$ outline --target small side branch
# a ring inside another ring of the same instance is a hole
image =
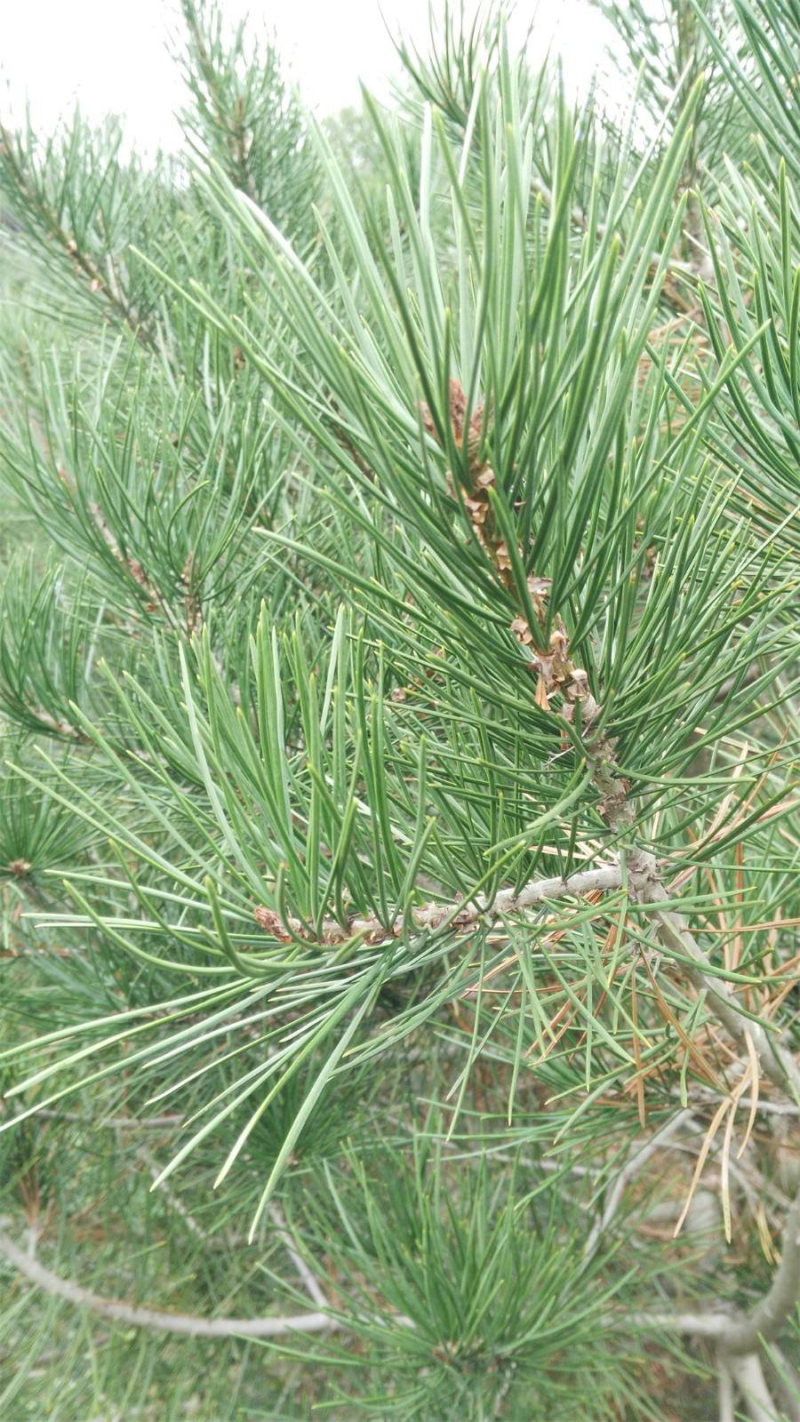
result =
[[[270,1207],[270,1214],[287,1254],[312,1301],[321,1309],[328,1307],[328,1301],[324,1292],[313,1273],[295,1246],[282,1212],[277,1204],[273,1203]]]
[[[727,1359],[722,1364],[729,1372],[740,1391],[750,1422],[776,1422],[779,1414],[766,1382],[760,1359],[756,1354],[751,1353],[744,1356]]]
[[[620,1321],[622,1326],[631,1327],[638,1332],[651,1330],[685,1334],[712,1339],[718,1341],[731,1320],[729,1316],[719,1312],[686,1312],[642,1313]]]
[[[232,1337],[264,1338],[289,1336],[300,1332],[313,1333],[342,1328],[342,1323],[324,1312],[312,1312],[286,1317],[266,1317],[254,1319],[223,1317],[211,1319],[162,1311],[100,1296],[52,1272],[17,1246],[4,1232],[0,1231],[0,1253],[25,1277],[48,1294],[62,1299],[108,1320],[134,1327],[144,1327],[195,1338],[218,1339]]]
[[[732,1374],[724,1362],[719,1361],[718,1388],[719,1422],[735,1422],[735,1397]]]
[[[585,1257],[591,1256],[614,1217],[628,1185],[640,1172],[651,1158],[682,1126],[692,1118],[692,1111],[688,1108],[680,1111],[647,1141],[638,1145],[633,1151],[618,1176],[606,1199],[602,1213],[590,1232],[585,1247]]]

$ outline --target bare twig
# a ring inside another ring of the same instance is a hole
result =
[[[754,1353],[749,1353],[744,1356],[726,1359],[725,1363],[742,1395],[746,1410],[751,1422],[778,1422],[779,1413],[775,1403],[770,1394],[759,1357]]]
[[[254,1338],[281,1337],[300,1332],[310,1333],[338,1329],[343,1325],[335,1318],[321,1312],[313,1312],[287,1317],[266,1317],[253,1319],[229,1317],[207,1318],[168,1312],[130,1304],[125,1301],[106,1298],[52,1272],[17,1246],[4,1232],[0,1232],[0,1253],[29,1280],[45,1292],[105,1318],[128,1326],[149,1328],[196,1338],[250,1337]]]
[[[270,1207],[270,1214],[289,1258],[294,1266],[310,1297],[317,1307],[323,1309],[329,1307],[329,1302],[311,1270],[295,1247],[293,1240],[279,1206],[273,1202]]]
[[[718,1392],[719,1422],[735,1422],[735,1398],[732,1373],[725,1363],[720,1360],[718,1375]]]
[[[182,1218],[190,1232],[207,1243],[211,1241],[207,1231],[197,1222],[179,1197],[169,1186],[165,1181],[159,1185],[160,1192],[174,1211]],[[160,1168],[148,1151],[144,1147],[140,1147],[137,1152],[137,1156],[146,1166],[151,1177],[154,1182],[158,1182],[161,1172]]]
[[[730,1316],[718,1311],[709,1310],[708,1312],[691,1312],[637,1313],[627,1320],[617,1320],[617,1326],[632,1326],[637,1332],[650,1330],[683,1333],[718,1340],[731,1321]]]
[[[608,1195],[601,1215],[592,1228],[586,1241],[585,1252],[586,1257],[591,1256],[601,1238],[613,1219],[626,1189],[632,1180],[644,1167],[650,1159],[692,1116],[691,1110],[685,1109],[679,1112],[647,1141],[638,1145],[617,1177],[613,1187]]]
[[[752,1096],[742,1096],[739,1100],[739,1105],[746,1109],[752,1109],[755,1103],[759,1112],[784,1116],[800,1116],[800,1107],[790,1102],[774,1102],[759,1095],[756,1102]],[[719,1099],[712,1089],[695,1084],[694,1089],[694,1095],[709,1101],[715,1101]]]
[[[43,1108],[36,1113],[40,1118],[56,1120],[62,1122],[82,1123],[94,1129],[106,1128],[116,1130],[160,1130],[179,1126],[186,1120],[183,1114],[168,1114],[157,1116],[138,1118],[134,1116],[106,1117],[96,1120],[90,1116],[79,1112],[61,1111],[50,1108]]]

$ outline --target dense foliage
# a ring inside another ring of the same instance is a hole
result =
[[[624,120],[602,97],[568,100],[557,66],[514,53],[503,13],[436,15],[428,46],[400,43],[397,97],[319,127],[301,106],[271,41],[257,47],[204,0],[183,0],[186,152],[140,162],[118,124],[0,131],[4,277],[0,454],[4,516],[0,642],[0,887],[2,911],[0,1410],[12,1420],[338,1418],[576,1421],[800,1417],[797,995],[800,906],[798,637],[800,468],[800,6],[796,0],[601,3],[618,36],[614,61],[637,89]]]

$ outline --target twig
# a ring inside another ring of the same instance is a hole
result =
[[[725,1363],[721,1359],[718,1368],[718,1392],[719,1422],[735,1422],[735,1399],[732,1373]]]
[[[617,1320],[617,1327],[621,1323],[639,1330],[657,1330],[690,1334],[696,1336],[719,1340],[724,1330],[730,1323],[730,1317],[720,1312],[709,1311],[698,1313],[640,1313],[633,1315],[629,1319]]]
[[[324,1309],[330,1307],[329,1302],[311,1270],[296,1248],[281,1211],[277,1203],[272,1203],[269,1211],[288,1256],[302,1281],[311,1299],[319,1308]]]
[[[190,1232],[206,1243],[210,1242],[208,1233],[194,1218],[187,1208],[166,1182],[162,1182],[159,1187],[160,1192],[170,1206],[184,1221]],[[137,1158],[145,1164],[151,1177],[154,1182],[158,1181],[161,1173],[160,1168],[148,1151],[143,1146],[136,1151]]]
[[[586,1241],[585,1256],[590,1258],[600,1239],[610,1224],[618,1208],[627,1186],[652,1157],[680,1127],[692,1118],[692,1111],[687,1108],[679,1112],[647,1141],[636,1149],[620,1172],[607,1198],[601,1215],[592,1228]]]
[[[502,1383],[496,1395],[492,1412],[492,1418],[497,1419],[501,1417],[506,1399],[514,1381],[514,1377],[517,1369],[517,1364],[512,1360],[507,1362],[505,1369],[505,1375]]]
[[[745,1108],[752,1108],[755,1103],[759,1112],[787,1116],[800,1116],[800,1107],[789,1102],[773,1102],[760,1095],[756,1102],[751,1096],[742,1096],[739,1100],[739,1105]],[[705,1088],[696,1084],[694,1088],[695,1094],[708,1101],[715,1101],[720,1098],[709,1088]]]
[[[770,1394],[763,1372],[760,1360],[755,1353],[749,1353],[745,1356],[726,1359],[726,1365],[742,1395],[747,1413],[752,1422],[775,1422],[779,1415],[776,1405]]]
[[[319,1311],[289,1317],[266,1317],[253,1319],[224,1317],[210,1319],[189,1315],[173,1313],[130,1304],[125,1301],[106,1298],[52,1272],[17,1246],[5,1233],[0,1231],[0,1253],[34,1284],[49,1294],[91,1311],[101,1317],[134,1327],[143,1327],[196,1338],[221,1338],[241,1336],[259,1338],[285,1336],[300,1332],[309,1333],[340,1329],[343,1325],[335,1318]]]
[[[41,1118],[90,1125],[93,1130],[103,1128],[118,1130],[156,1129],[161,1130],[181,1125],[185,1119],[184,1114],[167,1114],[159,1116],[137,1118],[133,1116],[101,1118],[97,1120],[83,1113],[57,1110],[50,1108],[41,1108],[36,1114]]]
[[[567,877],[559,876],[527,883],[519,892],[504,889],[491,898],[481,895],[460,910],[456,921],[458,925],[474,922],[484,914],[497,917],[527,909],[547,900],[565,896],[579,896],[595,890],[609,890],[621,887],[622,877],[620,866],[615,864],[576,873]],[[451,910],[432,904],[421,910],[412,910],[414,922],[422,926],[435,927],[439,916],[445,917]],[[356,923],[356,932],[360,925]]]

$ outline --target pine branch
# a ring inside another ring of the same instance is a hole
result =
[[[40,222],[45,236],[56,243],[62,252],[87,281],[92,292],[101,296],[108,306],[129,328],[138,341],[148,350],[155,350],[155,343],[136,312],[99,268],[89,252],[82,247],[62,222],[59,215],[50,205],[26,172],[21,153],[11,134],[0,121],[0,159],[21,202]]]
[[[467,903],[443,904],[439,902],[430,902],[413,909],[409,918],[399,914],[392,927],[392,936],[399,938],[407,934],[410,928],[435,930],[447,925],[461,931],[474,927],[483,919],[493,920],[524,911],[551,899],[619,888],[622,882],[622,871],[619,865],[605,865],[593,870],[580,871],[567,877],[559,876],[529,882],[518,891],[508,889],[491,896],[479,894]],[[346,928],[339,921],[328,918],[323,921],[320,942],[335,943],[359,935],[376,944],[387,940],[387,929],[376,916],[348,918]],[[263,928],[279,937],[284,936],[281,918],[273,909],[260,906],[254,912],[255,921]],[[302,932],[302,924],[297,920],[289,920],[289,927],[296,933]]]
[[[230,111],[231,96],[227,91],[209,53],[209,39],[201,23],[199,6],[192,0],[183,0],[182,11],[188,34],[190,54],[196,59],[197,72],[204,88],[210,112],[229,154],[231,175],[239,188],[253,199],[257,199],[248,165],[247,124],[244,115],[242,99],[235,103],[233,118]]]
[[[797,194],[763,159],[795,117],[780,87],[798,68],[774,27],[798,0],[746,0],[780,63],[735,63],[731,79],[707,27],[718,1],[668,0],[669,46],[648,27],[650,0],[615,7],[646,68],[641,92],[655,119],[649,135],[570,108],[550,76],[512,58],[499,14],[486,34],[453,25],[430,63],[407,51],[404,62],[433,111],[371,109],[375,155],[358,194],[292,96],[272,42],[254,46],[214,0],[184,0],[187,143],[211,162],[186,184],[182,167],[121,165],[118,127],[93,135],[78,118],[64,141],[8,134],[0,179],[60,300],[70,277],[148,345],[142,314],[164,361],[137,359],[130,341],[85,342],[73,382],[57,354],[10,378],[2,456],[14,491],[72,563],[88,563],[89,592],[64,602],[60,583],[7,576],[0,696],[15,727],[51,738],[46,773],[21,767],[0,783],[0,897],[10,1029],[0,1042],[0,1087],[10,1102],[3,1144],[30,1230],[0,1234],[12,1304],[46,1320],[55,1299],[125,1327],[201,1339],[354,1335],[346,1365],[355,1404],[499,1419],[528,1409],[535,1376],[537,1415],[627,1416],[627,1380],[661,1334],[705,1338],[718,1359],[720,1422],[771,1417],[769,1345],[790,1324],[800,1282],[800,1204],[777,1191],[764,1156],[800,1112],[800,1071],[790,1049],[796,844],[788,819],[800,722],[792,699],[798,388]],[[706,1262],[707,1301],[642,1311],[665,1264],[638,1231],[646,1173],[690,1167],[691,1226],[708,1228],[712,1185],[696,1189],[715,1152],[728,1237],[739,1188],[763,1235],[787,1221],[769,1288],[735,1309],[719,1236]],[[149,1307],[138,1211],[152,1178],[162,1188],[162,1227],[207,1275],[210,1314],[224,1309],[240,1211],[268,1221],[271,1274],[289,1293],[253,1295],[274,1317],[207,1317]],[[108,1298],[59,1273],[70,1253],[33,1253],[56,1194],[79,1221],[113,1178],[110,1208],[135,1241],[126,1298]],[[776,110],[748,173],[723,172],[717,121],[740,98],[748,118]],[[170,1348],[162,1376],[174,1395],[195,1350]],[[25,1415],[47,1415],[22,1358]],[[72,1410],[123,1409],[113,1385]],[[731,1150],[740,1108],[749,1110],[738,1166]],[[42,357],[38,313],[19,342]],[[285,1218],[273,1196],[283,1171],[289,1179]],[[696,190],[715,184],[713,222]],[[787,1098],[761,1102],[766,1076]],[[85,1139],[95,1103],[98,1152]],[[191,1160],[191,1194],[174,1183]],[[658,326],[665,299],[681,318]]]

